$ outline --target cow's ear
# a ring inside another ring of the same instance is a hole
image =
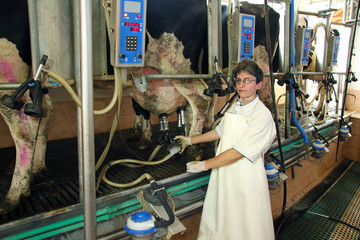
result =
[[[260,81],[260,82],[256,84],[256,86],[257,90],[261,89],[262,85],[263,85],[263,81]]]

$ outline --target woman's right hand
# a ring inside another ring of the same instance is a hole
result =
[[[179,140],[179,141],[181,145],[181,149],[182,147],[180,154],[185,150],[185,148],[191,145],[192,145],[191,140],[191,138],[189,137],[187,137],[180,135],[176,136],[175,136],[174,140]]]

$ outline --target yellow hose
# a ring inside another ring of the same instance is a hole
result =
[[[70,95],[78,106],[81,107],[81,102],[79,98],[75,92],[72,88],[69,83],[66,82],[66,80],[56,73],[50,70],[45,70],[51,78],[55,79],[57,81],[63,86],[64,86],[67,91],[68,91]],[[117,79],[115,73],[115,87],[113,96],[111,101],[108,106],[101,110],[94,110],[94,114],[99,115],[104,114],[111,110],[113,107],[115,105],[119,89],[119,85],[121,85]]]
[[[115,187],[129,187],[134,185],[140,182],[145,179],[145,178],[149,180],[149,179],[153,180],[153,179],[150,174],[146,173],[141,176],[136,180],[132,182],[128,183],[116,183],[111,181],[106,178],[106,173],[108,169],[112,166],[119,164],[127,163],[131,163],[147,165],[157,165],[162,163],[168,160],[174,155],[170,154],[169,154],[160,160],[155,162],[143,161],[132,159],[122,159],[113,161],[108,164],[104,166],[98,178],[97,183],[96,190],[99,186],[102,179],[103,180],[108,184]]]

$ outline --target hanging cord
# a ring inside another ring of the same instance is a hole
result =
[[[272,57],[272,53],[270,37],[270,32],[269,17],[267,0],[264,0],[265,16],[266,31],[267,49],[269,65],[270,74],[270,78],[272,94],[272,100],[274,108],[274,109],[278,109],[277,108],[275,100],[275,90],[274,85],[275,83],[273,75]],[[274,114],[276,130],[278,144],[280,157],[281,164],[284,166],[284,158],[283,154],[281,141],[281,137],[278,124],[278,119],[276,114]],[[287,184],[285,180],[284,183],[284,194],[282,210],[281,216],[284,212],[286,208],[287,194]],[[285,168],[284,171],[285,173]]]
[[[349,78],[350,74],[351,64],[353,51],[355,38],[356,34],[356,30],[357,28],[359,11],[360,3],[358,3],[356,14],[356,18],[354,24],[354,31],[352,37],[349,60],[348,64],[347,75],[344,93],[345,93],[343,96],[343,100],[341,112],[341,119],[343,119],[345,107],[347,92],[348,88],[348,84],[350,80]],[[337,161],[338,157],[339,147],[339,140],[341,124],[339,124],[338,138],[336,150],[336,157],[335,161]]]

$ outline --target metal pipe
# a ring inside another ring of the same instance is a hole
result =
[[[83,186],[84,208],[84,229],[85,239],[96,239],[97,236],[96,231],[96,204],[95,181],[94,132],[94,124],[93,89],[92,42],[92,1],[80,0],[80,21],[81,55],[81,96],[82,104],[81,115],[82,129],[82,133],[83,175],[84,182]]]
[[[290,31],[290,7],[291,3],[286,3],[285,20],[285,27],[284,32],[285,36],[284,41],[285,39],[285,44],[284,48],[285,52],[284,64],[286,68],[284,69],[286,72],[290,72],[290,34],[288,34]],[[286,93],[285,106],[286,104],[285,113],[285,138],[289,138],[291,133],[290,132],[291,121],[290,114],[290,106],[289,108],[290,102],[290,98],[289,89],[286,89]],[[288,88],[288,87],[289,86],[285,87]]]
[[[329,31],[330,25],[330,16],[329,14],[326,18],[326,26],[324,42],[324,47],[323,64],[323,71],[324,75],[326,73],[328,64],[327,59],[328,43],[329,39],[327,39]]]
[[[348,13],[347,4],[348,0],[344,0],[343,13],[343,18],[342,22],[346,22],[347,20],[347,11]]]
[[[36,0],[28,0],[28,8],[29,20],[30,34],[31,52],[32,72],[35,73],[38,66],[39,58],[40,60],[39,43],[38,25],[37,18],[37,7]]]
[[[80,5],[79,1],[73,1],[73,17],[74,39],[74,64],[75,70],[74,77],[75,77],[77,93],[80,99],[82,95],[81,92],[81,75],[80,57],[81,53],[80,51],[81,47],[80,42],[81,41],[80,36]],[[83,204],[83,166],[82,162],[83,156],[82,136],[81,111],[81,107],[77,106],[77,135],[78,157],[78,168],[79,190],[79,202]]]
[[[314,16],[320,17],[318,13],[312,12],[302,11],[298,11],[298,14],[300,14]]]
[[[221,1],[219,0],[208,0],[208,73],[212,75],[215,72],[213,63],[215,59],[215,57],[219,58],[219,32],[218,32],[221,28],[219,24],[219,22],[221,18],[219,18],[220,13],[219,12],[221,9]],[[217,28],[217,31],[213,30]]]

